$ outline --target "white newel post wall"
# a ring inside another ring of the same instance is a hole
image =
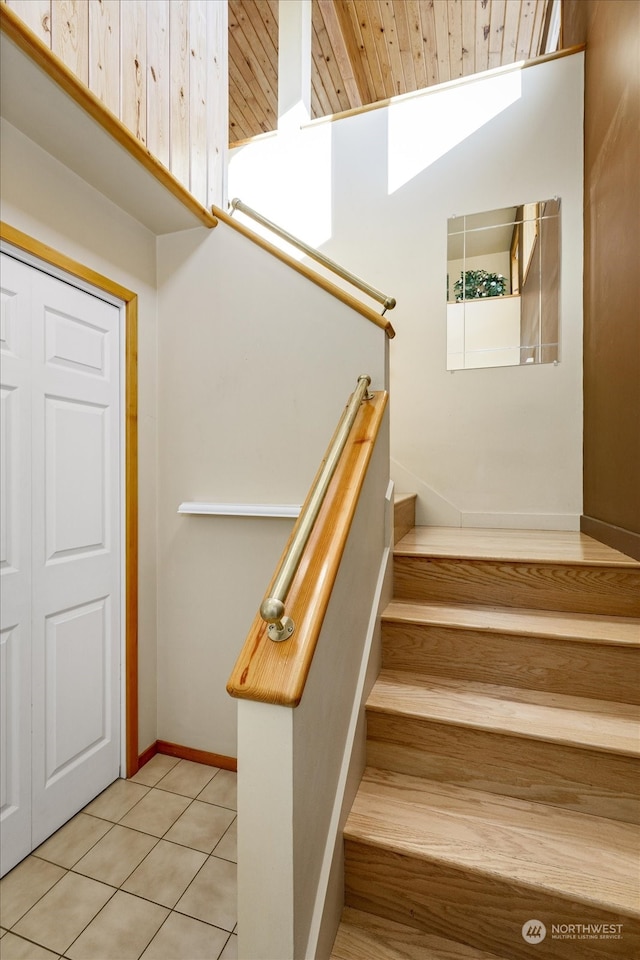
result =
[[[300,705],[293,708],[238,699],[238,955],[245,960],[328,960],[342,911],[344,895],[342,829],[365,765],[364,703],[380,668],[380,612],[391,597],[390,568],[392,529],[392,487],[389,481],[389,415],[387,409],[371,459]]]
[[[278,130],[282,132],[288,130],[299,129],[300,125],[310,121],[311,74],[311,29],[312,23],[311,0],[280,0],[279,5],[278,94]]]

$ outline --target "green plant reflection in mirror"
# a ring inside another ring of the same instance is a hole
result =
[[[470,215],[451,217],[448,221],[447,278],[447,370],[558,362],[559,355],[560,199],[554,198]]]

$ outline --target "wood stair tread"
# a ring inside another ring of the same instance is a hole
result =
[[[466,629],[478,632],[498,632],[512,635],[611,645],[622,645],[640,648],[640,620],[626,617],[608,617],[592,614],[572,614],[553,611],[466,604],[424,603],[395,600],[388,604],[382,615],[383,622],[407,623]]]
[[[330,960],[398,960],[501,960],[496,955],[436,935],[428,934],[409,926],[346,906],[334,945]]]
[[[638,857],[640,844],[636,826],[530,802],[367,767],[345,827],[346,841],[381,848],[406,857],[439,863],[456,870],[524,886],[631,917],[640,917],[638,902]]]
[[[474,560],[490,560],[495,561],[624,567],[640,570],[640,562],[579,532],[568,531],[525,530],[439,527],[423,526],[413,528],[395,546],[395,555]]]
[[[417,499],[417,495],[413,493],[402,493],[394,492],[394,504],[397,505],[407,502],[414,501]]]
[[[382,670],[369,696],[367,710],[399,715],[526,738],[542,740],[628,756],[640,756],[639,726],[639,708],[632,705],[478,682],[427,676],[414,677],[405,671]]]

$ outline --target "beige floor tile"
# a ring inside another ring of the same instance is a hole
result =
[[[175,960],[181,956],[190,960],[217,960],[228,936],[226,932],[190,917],[172,912],[142,956],[141,960]]]
[[[225,930],[232,931],[237,921],[236,865],[214,857],[210,857],[175,907],[180,912],[220,927]]]
[[[117,780],[85,808],[83,812],[99,818],[113,822],[117,822],[141,800],[148,792],[149,788],[142,784],[138,784],[120,779]]]
[[[112,827],[111,823],[83,813],[78,814],[55,833],[34,851],[34,855],[63,867],[70,868],[90,850]]]
[[[123,886],[124,890],[168,907],[174,907],[177,902],[196,875],[206,860],[206,855],[198,851],[161,840],[129,878]]]
[[[65,955],[72,960],[136,960],[152,939],[168,915],[169,911],[158,905],[120,891],[118,891],[113,898],[81,934]]]
[[[220,956],[219,960],[238,960],[238,954],[237,935],[233,934],[229,939],[223,951]]]
[[[59,953],[64,953],[115,892],[113,888],[86,877],[82,877],[72,873],[67,873],[15,926],[13,932]]]
[[[215,856],[227,860],[237,863],[237,818],[231,825],[215,848],[213,852]]]
[[[201,764],[186,760],[181,760],[157,784],[157,788],[192,798],[196,797],[216,774],[218,768]]]
[[[233,811],[195,800],[191,804],[174,824],[164,837],[168,840],[210,854],[231,824],[235,815]]]
[[[144,784],[150,786],[155,786],[161,778],[165,776],[180,760],[177,758],[160,754],[156,754],[153,758],[144,765],[129,781]]]
[[[8,933],[0,944],[0,960],[58,960],[59,955],[22,938],[12,933]]]
[[[122,820],[120,825],[130,827],[153,835],[161,838],[190,804],[189,798],[169,793],[153,788],[147,794]]]
[[[158,841],[155,837],[116,824],[75,866],[74,871],[116,887],[121,886]]]
[[[19,864],[0,881],[0,921],[5,928],[10,928],[45,894],[67,873],[63,868],[43,860],[30,856]]]
[[[218,772],[198,796],[198,800],[226,807],[233,810],[237,810],[237,774],[231,771],[222,770]]]

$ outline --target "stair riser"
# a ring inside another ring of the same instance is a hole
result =
[[[540,960],[610,960],[640,956],[640,924],[635,920],[583,903],[567,901],[545,890],[534,889],[493,876],[456,869],[441,863],[416,859],[347,839],[345,845],[345,888],[347,905],[445,937],[456,939],[515,960],[531,960],[533,953]],[[552,924],[623,924],[621,940],[591,940],[571,941],[552,939]],[[522,925],[533,919],[543,922],[548,932],[544,941],[531,945],[522,938]]]
[[[395,599],[419,602],[469,603],[496,605],[568,612],[630,617],[640,616],[640,571],[623,568],[527,562],[493,561],[398,556],[394,557]]]
[[[537,802],[630,823],[640,823],[640,763],[634,759],[537,740],[499,734],[452,725],[368,711],[367,765],[436,781]]]
[[[394,504],[394,544],[407,534],[415,525],[416,496],[410,496],[402,499]]]
[[[382,621],[383,668],[459,679],[485,682],[576,696],[630,703],[640,703],[640,685],[638,675],[638,651],[628,647],[596,644],[582,641],[536,638],[467,629]]]

